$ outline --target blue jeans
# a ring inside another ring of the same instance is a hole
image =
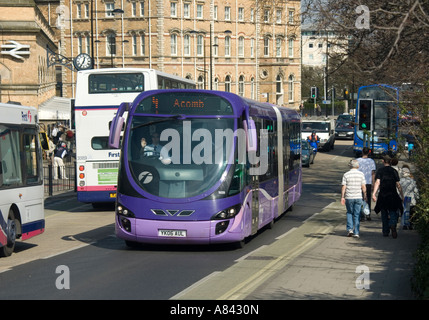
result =
[[[398,210],[392,210],[390,211],[386,209],[382,209],[381,211],[382,225],[382,231],[384,235],[388,235],[391,227],[396,227],[398,221],[398,217],[399,215]]]
[[[360,219],[360,215],[362,204],[362,199],[345,199],[345,203],[347,212],[347,231],[352,231],[355,235],[359,235]]]

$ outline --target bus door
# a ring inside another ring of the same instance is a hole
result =
[[[251,178],[252,201],[252,225],[251,234],[254,235],[258,231],[259,217],[259,213],[260,209],[259,204],[259,176],[257,175],[252,175]],[[251,165],[254,166],[256,165]]]

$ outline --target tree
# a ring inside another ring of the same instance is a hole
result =
[[[405,91],[401,101],[402,113],[411,114],[420,121],[411,123],[405,129],[407,133],[414,137],[416,151],[414,161],[416,170],[415,175],[417,179],[421,198],[417,205],[417,222],[422,238],[422,243],[417,255],[418,259],[415,270],[413,286],[419,297],[429,299],[429,135],[429,75],[427,71],[429,67],[429,0],[367,0],[363,2],[359,0],[304,0],[303,5],[303,19],[318,25],[319,29],[332,30],[340,37],[348,41],[339,41],[337,45],[344,45],[344,50],[337,50],[330,52],[329,76],[338,73],[348,73],[353,75],[357,85],[380,83],[385,83],[397,86],[405,84],[414,89]]]

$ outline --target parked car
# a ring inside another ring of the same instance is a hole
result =
[[[354,122],[354,116],[350,114],[346,113],[338,115],[336,122],[338,123],[339,122]]]
[[[336,139],[349,139],[353,140],[354,136],[354,126],[352,122],[347,122],[341,121],[336,123],[335,132]]]
[[[302,166],[309,167],[310,167],[310,164],[312,164],[314,160],[314,153],[313,149],[310,145],[307,140],[302,140],[302,147],[301,152]]]

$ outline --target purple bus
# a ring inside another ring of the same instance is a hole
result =
[[[172,90],[154,90],[141,93],[132,103],[122,103],[111,125],[109,143],[110,148],[121,148],[116,201],[115,224],[116,235],[124,240],[129,247],[139,243],[178,244],[197,244],[236,243],[242,246],[246,238],[254,234],[264,226],[271,227],[275,220],[300,198],[302,187],[301,164],[301,123],[299,114],[293,110],[247,99],[231,93],[217,91],[176,89]],[[129,112],[126,121],[123,112]]]

